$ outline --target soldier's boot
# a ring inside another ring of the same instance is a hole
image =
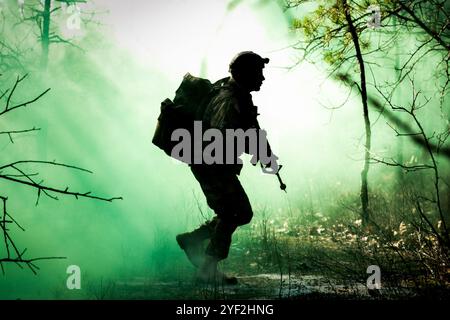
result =
[[[203,241],[196,237],[192,232],[184,233],[176,236],[176,240],[181,249],[183,249],[187,257],[192,264],[197,268],[201,266],[204,258],[204,254]]]
[[[183,249],[190,262],[196,267],[199,268],[203,264],[205,257],[205,253],[204,240],[211,238],[211,233],[214,228],[216,224],[216,219],[214,219],[208,222],[207,222],[195,230],[191,232],[183,233],[176,236],[176,240],[181,249]]]
[[[229,285],[237,285],[238,283],[237,278],[233,276],[229,276],[219,270],[217,266],[218,264],[218,259],[210,255],[206,255],[203,263],[199,269],[197,273],[197,280],[203,283],[215,283]]]

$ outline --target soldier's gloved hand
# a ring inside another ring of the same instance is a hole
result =
[[[277,156],[272,154],[271,158],[270,158],[268,163],[264,164],[263,168],[262,166],[262,170],[264,173],[271,174],[277,174],[279,170],[279,166],[278,161],[277,163],[278,158]]]

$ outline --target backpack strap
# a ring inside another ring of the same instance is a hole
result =
[[[210,91],[207,95],[203,100],[201,104],[197,110],[195,117],[196,120],[202,120],[207,106],[209,103],[220,90],[229,81],[230,77],[225,77],[213,83]]]
[[[223,78],[219,80],[214,83],[213,84],[213,88],[220,87],[227,83],[230,79],[230,77],[227,77]]]

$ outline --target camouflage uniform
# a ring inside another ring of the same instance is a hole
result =
[[[249,223],[254,215],[248,198],[237,177],[240,173],[243,166],[235,161],[234,164],[191,165],[191,170],[198,181],[207,200],[208,206],[216,212],[216,217],[193,232],[201,239],[210,239],[206,253],[220,260],[227,258],[233,233],[237,227]],[[251,94],[239,88],[234,80],[230,79],[220,90],[205,109],[203,120],[203,129],[216,128],[224,132],[227,129],[241,129],[245,130],[256,127],[257,108],[253,104]],[[240,156],[236,154],[236,159]]]

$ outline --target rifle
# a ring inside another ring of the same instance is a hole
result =
[[[286,188],[286,183],[285,185],[281,178],[279,173],[283,166],[284,165],[279,165],[278,172],[277,170],[276,176],[278,180],[280,185],[280,189],[285,192],[287,193]],[[260,161],[260,165],[264,173],[265,173],[264,168],[262,163]]]

